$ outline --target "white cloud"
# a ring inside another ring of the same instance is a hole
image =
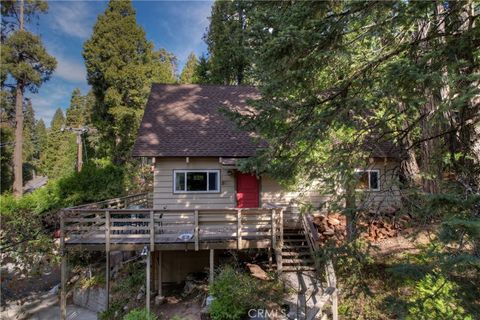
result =
[[[80,83],[85,83],[87,75],[85,67],[83,62],[78,62],[74,60],[65,57],[57,54],[55,54],[57,61],[57,67],[55,71],[55,75],[63,79],[71,82]]]
[[[50,3],[50,8],[49,15],[52,19],[53,27],[68,35],[84,39],[90,35],[95,15],[93,13],[87,1],[59,1]]]

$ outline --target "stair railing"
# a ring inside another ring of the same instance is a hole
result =
[[[311,314],[306,320],[314,319],[317,312],[322,313],[324,306],[327,301],[331,301],[331,311],[333,320],[338,320],[338,294],[336,277],[332,261],[328,260],[324,267],[327,286],[322,296],[315,305],[318,311]],[[301,222],[310,251],[314,260],[315,269],[318,274],[321,269],[321,265],[316,256],[320,248],[319,243],[320,238],[317,230],[313,223],[311,216],[308,214],[302,214]]]

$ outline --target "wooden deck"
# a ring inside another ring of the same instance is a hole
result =
[[[149,204],[148,198],[144,195],[137,195],[76,207],[64,209],[61,216],[61,240],[63,247],[67,250],[134,250],[149,246],[150,250],[191,250],[216,249],[277,248],[282,234],[282,210],[278,208],[267,209],[257,208],[246,209],[228,208],[224,209],[174,210],[163,210],[143,208]]]

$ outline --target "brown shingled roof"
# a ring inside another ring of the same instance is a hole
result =
[[[159,156],[163,157],[184,156],[212,156],[235,157],[247,157],[255,155],[257,147],[249,133],[239,129],[218,110],[221,106],[243,109],[247,107],[246,101],[250,99],[259,99],[258,89],[248,86],[222,86],[200,85],[167,85],[153,84],[143,118],[133,150],[133,156]]]

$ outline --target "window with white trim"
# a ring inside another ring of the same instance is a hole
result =
[[[174,170],[174,193],[199,193],[220,192],[220,170]]]
[[[362,190],[379,191],[380,189],[380,171],[378,170],[358,170],[356,171],[358,179],[358,180],[356,188],[358,190]]]

